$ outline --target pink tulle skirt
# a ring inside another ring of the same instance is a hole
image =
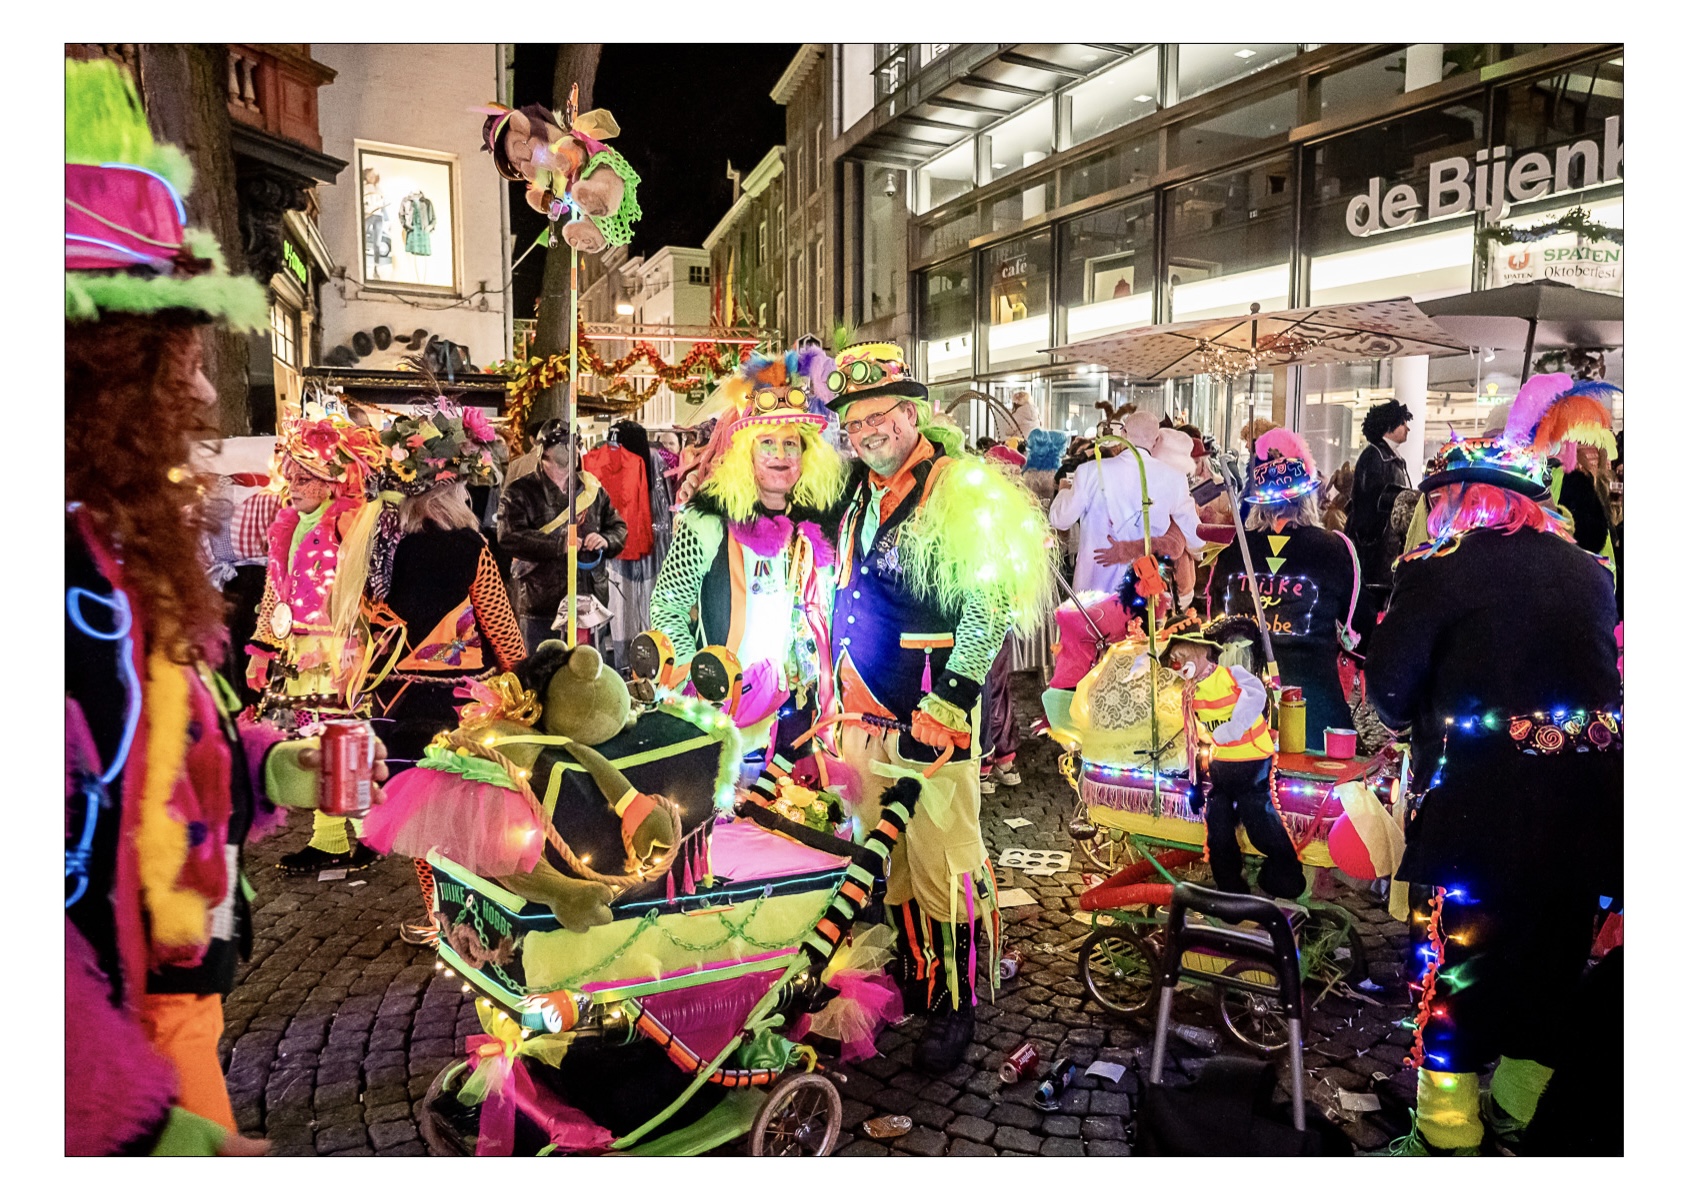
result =
[[[378,851],[422,858],[433,849],[477,874],[492,876],[530,872],[539,860],[544,848],[544,834],[526,801],[518,792],[424,767],[415,767],[398,775],[384,787],[385,799],[366,818],[361,839]]]

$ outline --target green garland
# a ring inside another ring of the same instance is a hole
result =
[[[1478,246],[1479,254],[1486,260],[1492,242],[1505,246],[1537,242],[1564,232],[1574,233],[1591,241],[1608,241],[1620,246],[1624,243],[1624,229],[1598,223],[1592,219],[1585,208],[1575,206],[1557,219],[1540,225],[1525,227],[1498,225],[1488,226],[1481,231]]]

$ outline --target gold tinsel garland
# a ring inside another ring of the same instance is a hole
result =
[[[628,354],[617,360],[604,360],[581,328],[578,332],[578,355],[581,371],[612,381],[601,391],[603,396],[630,402],[610,409],[616,413],[633,413],[649,400],[661,384],[685,392],[733,371],[750,347],[722,346],[709,342],[696,343],[679,363],[665,363],[650,342],[636,341]],[[511,447],[523,447],[526,422],[538,393],[569,380],[569,355],[553,355],[542,358],[525,358],[495,364],[492,369],[509,377],[505,415],[507,420],[506,437]],[[623,375],[641,362],[658,378],[641,389]]]

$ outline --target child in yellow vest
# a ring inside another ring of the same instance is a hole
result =
[[[1237,836],[1240,824],[1264,859],[1258,881],[1262,890],[1278,899],[1294,899],[1305,890],[1306,881],[1296,850],[1272,801],[1269,782],[1275,747],[1266,711],[1266,689],[1262,681],[1241,662],[1259,635],[1252,621],[1232,617],[1208,626],[1202,634],[1175,634],[1165,652],[1169,666],[1192,686],[1191,718],[1212,740],[1205,819],[1207,858],[1220,891],[1248,894]]]

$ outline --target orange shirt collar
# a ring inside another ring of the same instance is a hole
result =
[[[916,484],[912,469],[919,463],[932,459],[936,449],[926,436],[919,436],[918,444],[891,478],[884,478],[871,469],[869,477],[872,486],[887,488],[881,507],[880,519],[884,524],[892,512]]]

